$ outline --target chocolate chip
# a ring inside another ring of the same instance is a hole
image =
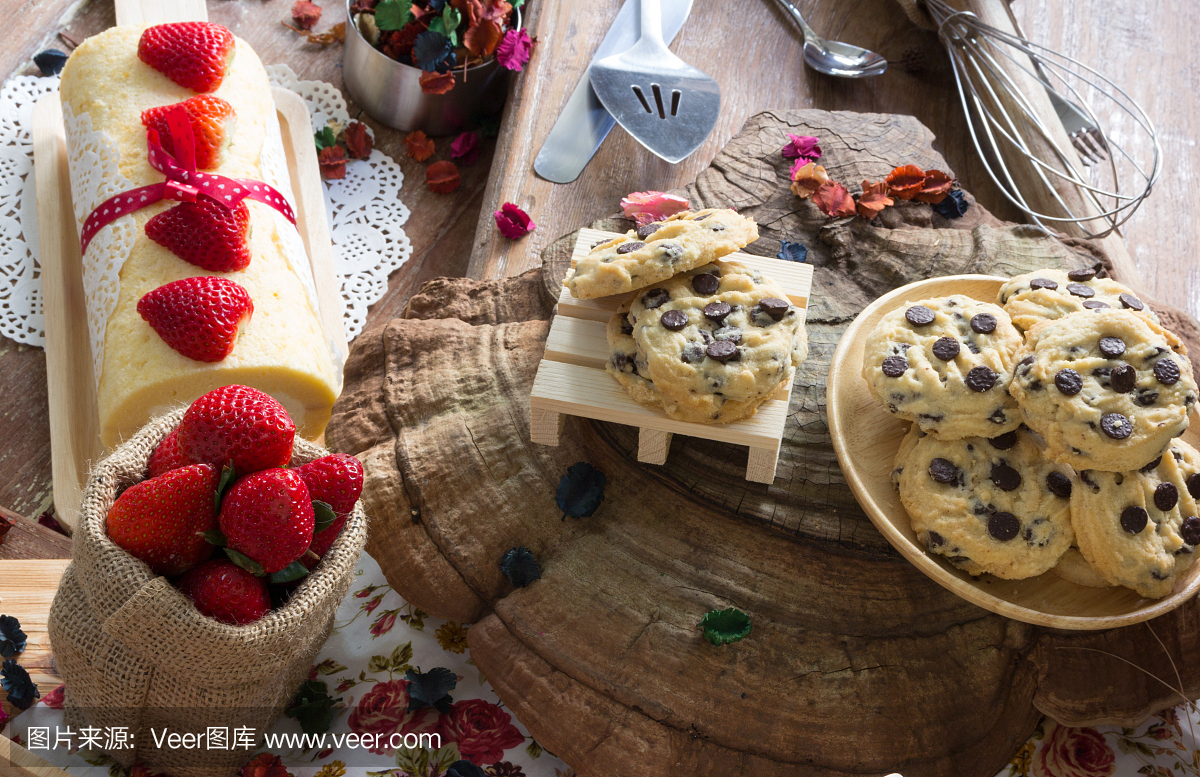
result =
[[[660,243],[659,248],[660,252],[666,260],[673,263],[683,256],[684,249],[680,245],[673,243]]]
[[[681,310],[671,310],[664,313],[660,319],[660,323],[667,329],[673,331],[678,331],[682,329],[687,325],[688,319],[687,314]]]
[[[743,332],[740,328],[731,326],[725,326],[718,329],[713,333],[713,337],[717,340],[727,340],[739,344],[743,336]]]
[[[710,212],[695,217],[693,220],[696,221],[702,221],[708,218],[714,214]]]
[[[630,357],[626,354],[621,352],[617,352],[612,355],[611,360],[614,368],[620,371],[624,371],[626,366],[628,366],[631,361]]]
[[[1090,280],[1094,278],[1096,274],[1095,268],[1083,268],[1085,269],[1080,269],[1069,271],[1067,275],[1069,280],[1074,281],[1081,282]]]
[[[720,323],[731,313],[731,306],[725,302],[713,302],[704,306],[703,310],[704,316],[715,322]]]
[[[1162,456],[1160,456],[1155,459],[1144,466],[1139,470],[1143,473],[1148,473],[1156,469],[1160,465],[1162,460]]]
[[[960,346],[957,340],[951,337],[942,337],[937,340],[932,347],[933,354],[942,361],[949,361],[955,358],[960,352]]]
[[[996,317],[988,313],[980,313],[972,317],[970,321],[970,325],[973,331],[980,334],[990,334],[996,329],[997,323]]]
[[[639,226],[636,229],[636,234],[640,239],[645,240],[662,227],[662,223],[658,222],[648,224]]]
[[[905,357],[901,356],[887,356],[882,363],[882,370],[885,375],[893,378],[901,376],[910,367]]]
[[[988,531],[993,538],[1002,542],[1008,541],[1016,537],[1020,530],[1020,521],[1011,513],[1002,511],[995,513],[989,517],[988,526]]]
[[[1095,292],[1091,287],[1076,283],[1067,284],[1067,290],[1074,296],[1085,298],[1089,298],[1094,297]]]
[[[934,531],[929,531],[927,537],[927,546],[932,549],[939,547],[945,544],[945,539],[941,535]],[[1197,524],[1200,524],[1199,520]]]
[[[728,362],[737,355],[737,347],[733,342],[726,340],[715,340],[706,347],[706,354],[711,358],[722,363]]]
[[[935,319],[936,315],[933,310],[926,306],[922,305],[917,305],[908,308],[905,314],[906,320],[915,327],[922,327],[931,324]]]
[[[1058,371],[1055,376],[1055,384],[1059,391],[1066,396],[1074,396],[1080,392],[1082,388],[1082,379],[1078,372],[1070,368],[1065,368]]]
[[[1154,373],[1159,382],[1165,385],[1173,385],[1180,379],[1180,370],[1176,362],[1168,358],[1162,358],[1157,361],[1154,366]]]
[[[1097,300],[1087,300],[1082,303],[1084,308],[1093,310],[1100,309],[1106,309],[1111,307],[1107,303]]]
[[[636,241],[631,241],[619,245],[616,252],[619,254],[625,254],[630,253],[644,247],[646,245],[644,242]]]
[[[670,296],[668,290],[661,288],[655,288],[645,293],[641,300],[643,307],[647,309],[656,309],[669,300]]]
[[[1036,357],[1032,355],[1028,355],[1019,362],[1017,366],[1027,368],[1031,366],[1036,361]],[[1024,371],[1028,372],[1027,369]]]
[[[1132,424],[1128,418],[1119,413],[1108,413],[1101,417],[1101,428],[1106,435],[1113,439],[1120,440],[1128,438],[1132,432]]]
[[[990,439],[990,444],[998,450],[1006,450],[1010,449],[1016,445],[1018,441],[1018,432],[1014,430]]]
[[[1138,534],[1144,529],[1148,521],[1148,514],[1146,510],[1139,506],[1129,506],[1124,509],[1120,517],[1120,523],[1122,528],[1127,532],[1131,534]]]
[[[621,329],[622,334],[629,336],[633,334],[634,328],[628,317],[628,313],[622,318]]]
[[[1030,289],[1039,289],[1054,290],[1058,288],[1058,283],[1050,279],[1040,278],[1035,278],[1030,281]]]
[[[707,296],[715,293],[719,286],[719,279],[716,275],[709,273],[703,273],[695,276],[690,280],[695,293]]]
[[[1176,486],[1168,482],[1164,482],[1159,484],[1155,490],[1153,499],[1156,507],[1161,511],[1165,512],[1174,508],[1178,502],[1179,496]]]
[[[1068,476],[1058,471],[1052,471],[1047,475],[1046,482],[1046,486],[1049,491],[1055,495],[1065,499],[1070,498],[1072,490],[1072,482]]]
[[[1002,408],[997,408],[987,419],[992,422],[999,425],[1007,422],[1007,416]]]
[[[1022,477],[1018,471],[1004,463],[993,464],[990,472],[989,479],[999,488],[1004,491],[1012,491],[1016,489],[1021,485]]]
[[[931,477],[937,482],[945,484],[952,484],[958,481],[959,475],[959,468],[947,459],[938,457],[931,460],[928,470]]]
[[[1180,526],[1180,534],[1185,543],[1192,546],[1200,545],[1200,517],[1193,516],[1185,519]]]
[[[786,301],[781,299],[770,297],[762,299],[759,303],[759,308],[776,321],[780,321],[788,311],[790,304]]]
[[[1120,338],[1108,336],[1100,338],[1098,345],[1101,354],[1109,358],[1115,358],[1120,356],[1125,352],[1126,348],[1125,344]]]
[[[1123,306],[1123,307],[1137,311],[1141,311],[1144,310],[1144,305],[1139,299],[1128,293],[1122,293],[1118,296]]]
[[[1185,484],[1190,495],[1195,499],[1200,500],[1200,473],[1196,473],[1191,475],[1186,479]]]
[[[994,371],[985,366],[978,366],[971,369],[967,374],[965,381],[967,386],[972,390],[978,392],[985,392],[989,390],[994,386],[998,376]]]
[[[1147,407],[1154,405],[1157,401],[1160,395],[1156,392],[1152,392],[1142,389],[1138,389],[1138,394],[1134,397],[1134,401],[1138,406]]]
[[[692,342],[686,345],[680,354],[681,361],[687,364],[693,364],[698,363],[703,360],[705,353],[705,349],[700,343]]]
[[[1131,365],[1126,364],[1114,369],[1110,376],[1112,390],[1118,393],[1124,394],[1133,391],[1136,386],[1137,375],[1136,369]]]

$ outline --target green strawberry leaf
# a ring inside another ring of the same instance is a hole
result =
[[[336,520],[337,516],[331,505],[323,501],[315,500],[312,503],[314,512],[315,522],[314,534],[322,531],[329,527]]]
[[[208,542],[216,546],[223,547],[227,546],[227,539],[219,529],[215,529],[198,533]]]
[[[404,0],[384,0],[375,7],[375,22],[377,27],[383,31],[399,30],[413,20],[411,9],[411,3]]]
[[[234,549],[226,547],[225,552],[231,561],[239,567],[248,571],[257,576],[263,576],[266,574],[262,565]]]
[[[219,513],[224,496],[238,475],[231,461],[225,465],[222,469],[215,496],[215,504],[217,512]],[[225,543],[218,543],[223,545]]]
[[[301,561],[295,561],[283,569],[268,576],[268,582],[275,584],[291,582],[302,578],[308,575],[309,571]]]
[[[308,680],[303,683],[285,712],[286,716],[298,719],[304,734],[320,734],[328,731],[332,723],[334,715],[333,709],[335,704],[343,699],[339,697],[335,699],[330,696],[326,682],[318,680]]]

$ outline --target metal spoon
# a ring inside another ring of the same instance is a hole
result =
[[[798,10],[787,0],[775,0],[779,5],[792,16],[801,28],[805,40],[803,52],[805,62],[816,71],[833,76],[848,78],[858,78],[880,75],[887,69],[887,60],[877,53],[863,48],[840,42],[827,40],[818,35],[808,24]]]

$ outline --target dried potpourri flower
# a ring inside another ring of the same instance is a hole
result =
[[[345,23],[341,22],[334,25],[323,33],[315,33],[311,32],[306,35],[307,42],[322,46],[327,46],[336,43],[343,42],[345,38]]]
[[[21,710],[26,710],[40,697],[40,693],[27,671],[17,663],[15,659],[10,658],[5,660],[0,668],[0,688],[7,692],[6,700],[11,704]]]
[[[776,256],[782,260],[801,263],[805,262],[807,256],[808,250],[804,244],[791,242],[785,240],[781,242],[781,249]]]
[[[603,501],[606,482],[606,474],[588,463],[581,461],[571,466],[563,476],[556,491],[556,503],[563,512],[563,520],[567,517],[582,518],[592,516]]]
[[[452,162],[444,160],[430,165],[426,172],[426,182],[431,191],[442,194],[447,194],[457,189],[460,184],[460,177],[458,169]]]
[[[934,206],[935,212],[947,219],[957,219],[964,215],[968,209],[969,205],[962,190],[958,189],[954,189],[949,192],[944,200]]]
[[[895,168],[887,175],[886,180],[889,195],[897,199],[910,200],[923,188],[925,181],[925,173],[921,168],[915,165],[910,164]]]
[[[318,155],[318,160],[322,177],[327,180],[335,180],[344,178],[346,173],[346,162],[345,153],[342,147],[335,145],[321,150]]]
[[[20,622],[16,617],[7,615],[0,615],[0,656],[11,658],[26,649],[27,641],[27,636],[21,628]]]
[[[854,216],[857,212],[854,200],[846,189],[839,183],[827,180],[817,190],[812,197],[813,203],[828,217],[839,217]]]
[[[432,707],[442,714],[449,714],[453,701],[450,692],[456,688],[457,676],[452,670],[444,667],[438,667],[426,672],[411,668],[406,671],[405,679],[410,683],[407,689],[409,696],[408,711],[415,711],[427,707]]]
[[[751,621],[747,614],[735,608],[728,608],[721,610],[714,610],[705,614],[699,624],[706,639],[714,645],[721,646],[736,642],[748,636],[751,631]]]
[[[657,191],[634,192],[623,198],[620,203],[623,214],[628,218],[634,219],[640,227],[657,221],[661,221],[670,216],[689,209],[689,201],[685,198]]]
[[[298,0],[292,6],[291,13],[293,20],[300,29],[306,31],[311,31],[320,18],[323,10],[315,4],[306,0]]]
[[[524,66],[530,60],[534,42],[524,29],[519,30],[510,30],[505,34],[503,39],[496,51],[496,57],[502,66],[512,71],[520,71]]]
[[[60,684],[42,698],[42,704],[52,709],[62,709],[65,703],[65,684]]]
[[[284,765],[280,757],[266,751],[255,756],[242,770],[242,777],[294,777]]]
[[[478,132],[468,131],[460,134],[451,144],[451,158],[461,158],[463,165],[473,165],[477,160],[481,151]]]
[[[417,130],[407,134],[405,140],[406,152],[408,156],[419,162],[425,161],[433,154],[435,149],[433,141],[427,137],[423,131]]]
[[[352,159],[367,159],[370,155],[373,148],[373,139],[364,123],[354,121],[347,126],[343,133],[343,139],[347,152]]]
[[[510,240],[516,240],[533,231],[537,226],[526,212],[511,202],[507,202],[502,205],[500,210],[493,213],[497,226],[503,235]]]
[[[894,200],[888,196],[888,184],[884,181],[874,183],[864,180],[862,184],[863,191],[857,203],[857,211],[859,215],[868,220],[874,218],[885,208],[894,204]]]
[[[805,163],[814,161],[822,157],[822,151],[819,145],[819,139],[811,136],[799,136],[788,133],[789,142],[783,146],[781,153],[784,158],[793,159],[801,159]]]
[[[504,553],[500,563],[501,570],[508,580],[517,588],[522,588],[541,578],[540,566],[530,550],[523,546],[515,546]]]
[[[444,94],[452,89],[455,84],[455,78],[451,71],[444,72],[423,72],[419,78],[419,83],[423,93],[430,94]]]
[[[938,170],[927,170],[925,174],[925,179],[922,189],[914,195],[913,199],[930,204],[938,204],[947,197],[955,181],[945,173]]]
[[[793,167],[791,190],[794,194],[803,199],[813,196],[820,187],[829,180],[824,167],[809,162],[798,167]]]

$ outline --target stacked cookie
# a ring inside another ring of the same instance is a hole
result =
[[[926,547],[971,574],[986,572],[1008,579],[1029,577],[1051,570],[1081,585],[1124,585],[1147,597],[1166,597],[1190,565],[1200,538],[1200,454],[1178,438],[1186,429],[1198,393],[1183,345],[1129,289],[1087,270],[1069,273],[1047,270],[1014,278],[1002,287],[997,306],[958,297],[909,304],[885,317],[867,339],[863,374],[874,397],[914,424],[899,450],[893,476],[915,532]],[[985,334],[971,323],[984,313],[996,320]]]
[[[757,270],[734,261],[719,261],[759,237],[755,222],[731,210],[709,209],[677,214],[661,222],[645,225],[597,246],[577,264],[564,282],[576,298],[587,299],[635,291],[608,323],[607,337],[611,355],[605,368],[639,404],[666,412],[672,419],[701,423],[726,423],[752,416],[759,406],[790,380],[807,353],[807,342],[800,314],[780,288]]]

